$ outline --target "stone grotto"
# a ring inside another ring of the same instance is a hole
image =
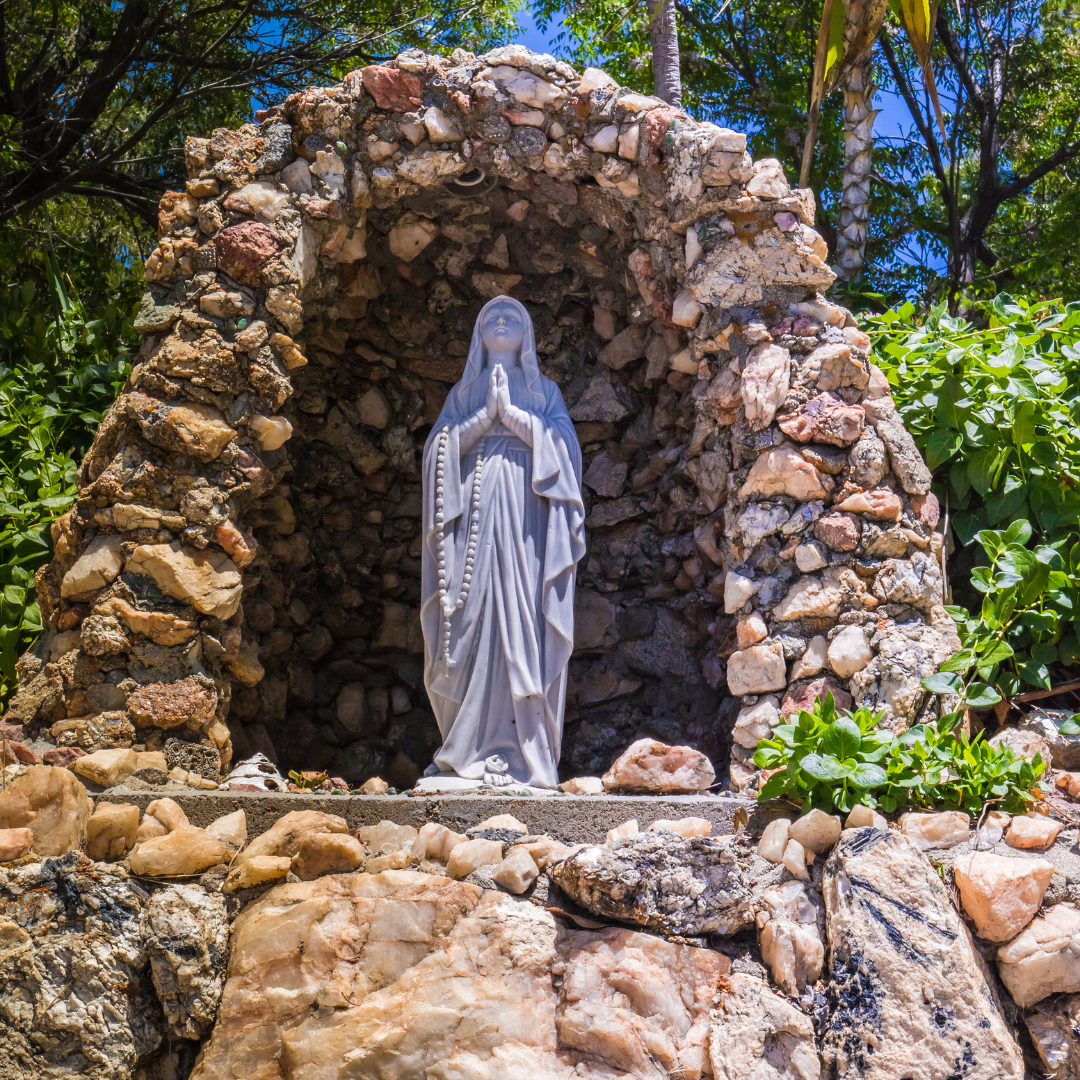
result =
[[[0,725],[0,1077],[160,1080],[505,1080],[516,1077],[963,1080],[1080,1079],[1080,871],[1076,819],[1057,802],[1051,815],[907,814],[892,824],[863,806],[841,818],[756,805],[755,747],[777,724],[830,691],[840,708],[866,704],[896,733],[940,711],[919,683],[960,646],[945,603],[943,528],[928,473],[852,315],[823,296],[833,282],[810,191],[790,188],[777,160],[751,161],[743,136],[515,44],[484,55],[407,52],[257,114],[255,123],[186,140],[187,188],[164,195],[137,325],[144,344],[79,471],[79,499],[53,526],[54,559],[37,577],[45,633],[19,664],[20,687]],[[542,372],[560,386],[583,452],[587,553],[579,566],[559,792],[548,797],[408,795],[440,744],[424,688],[420,622],[421,450],[450,388],[461,376],[480,307],[505,293],[529,310]],[[1043,743],[1056,769],[1080,768],[1080,746]]]

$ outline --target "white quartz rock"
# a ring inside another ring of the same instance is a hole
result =
[[[246,813],[242,808],[234,812],[220,817],[211,822],[206,828],[207,835],[240,848],[246,843],[247,835]]]
[[[834,845],[841,832],[841,823],[839,817],[827,814],[817,809],[813,809],[794,821],[789,829],[789,836],[800,843],[804,849],[821,855]]]
[[[845,829],[868,827],[883,829],[888,829],[888,822],[881,814],[860,803],[852,808],[845,822]]]
[[[282,416],[267,417],[259,415],[255,415],[248,419],[248,426],[258,443],[259,449],[268,451],[278,449],[292,436],[292,426],[288,419]]]
[[[407,850],[411,851],[418,836],[418,830],[413,827],[384,820],[373,826],[362,826],[356,830],[357,837],[367,848],[369,855],[378,855]]]
[[[120,548],[124,537],[116,536],[99,536],[92,540],[85,551],[65,575],[61,584],[61,595],[76,600],[86,598],[113,581],[123,568],[124,558]]]
[[[757,855],[774,863],[782,863],[788,841],[791,819],[786,817],[781,817],[770,821],[763,831],[757,847]]]
[[[761,740],[769,737],[773,728],[780,722],[779,707],[779,699],[773,695],[767,695],[760,698],[756,704],[740,710],[733,731],[733,739],[738,745],[751,750],[755,749]]]
[[[539,874],[536,862],[528,851],[522,848],[517,848],[512,850],[495,869],[492,878],[499,886],[516,895],[523,893],[535,882]]]
[[[698,836],[709,836],[712,828],[711,822],[703,818],[688,817],[680,819],[659,819],[652,822],[649,826],[647,831],[662,831],[685,837]]]
[[[423,121],[432,142],[454,142],[459,141],[464,137],[460,128],[446,113],[436,107],[430,107],[423,113]]]
[[[732,653],[728,660],[727,671],[728,690],[735,696],[764,693],[784,689],[787,684],[787,671],[782,644],[775,642],[757,645]]]
[[[503,842],[496,840],[475,839],[465,841],[456,845],[452,850],[447,863],[447,873],[449,877],[456,879],[464,878],[480,867],[500,863],[503,858]]]
[[[998,950],[998,970],[1005,985],[1016,1003],[1024,1009],[1054,993],[1080,993],[1080,910],[1066,904],[1057,904],[1049,909],[1045,915],[1035,918],[1023,932]]]
[[[637,819],[629,819],[616,827],[607,831],[605,840],[609,843],[631,836],[637,835],[639,831],[639,825]]]
[[[815,1046],[814,1027],[810,1017],[773,992],[764,981],[746,974],[733,973],[726,980],[713,1013],[709,1041],[709,1050],[712,1073],[716,1080],[818,1080],[821,1074],[821,1063]]]
[[[947,811],[938,813],[906,813],[900,817],[901,832],[922,851],[952,847],[968,840],[970,828],[970,815],[960,811]]]
[[[796,660],[791,673],[791,680],[793,681],[818,674],[826,665],[828,661],[828,640],[822,635],[816,635],[809,642],[803,656]]]
[[[742,372],[741,392],[747,420],[753,431],[760,431],[769,426],[777,410],[787,396],[790,384],[790,355],[787,349],[771,344],[761,344],[754,348],[743,365]]]
[[[973,852],[960,855],[954,862],[954,875],[964,909],[974,922],[979,936],[987,940],[1002,942],[1012,939],[1026,926],[1038,910],[1054,872],[1054,865],[1045,860],[1000,856],[987,852]]]
[[[753,596],[757,589],[757,583],[751,579],[732,571],[728,571],[725,576],[724,595],[725,613],[730,614],[734,613],[741,609],[748,599]]]
[[[806,891],[803,883],[790,881],[767,889],[762,895],[757,917],[762,958],[769,966],[774,981],[789,996],[799,998],[807,986],[815,982],[820,975],[824,961],[824,948],[817,926],[819,906]]]
[[[456,833],[439,823],[430,822],[420,827],[411,849],[413,856],[418,860],[429,858],[445,863],[456,845],[465,841],[467,837],[461,834]]]
[[[828,655],[830,665],[835,672],[843,678],[847,678],[864,669],[874,656],[865,630],[858,626],[847,626],[836,635],[829,644]]]
[[[807,870],[807,853],[799,841],[792,839],[788,839],[783,852],[782,861],[783,866],[796,878],[803,881],[809,881],[809,874]]]
[[[659,1080],[708,1077],[709,1008],[717,985],[730,970],[730,960],[718,952],[671,943],[650,934],[612,927],[594,931],[564,929],[558,939],[558,962],[561,968],[562,984],[556,1011],[556,1027],[562,1054],[571,1049],[601,1064],[596,1070],[583,1063],[576,1072],[568,1061],[566,1080],[577,1077]],[[499,1080],[518,1076],[532,1080],[532,1069],[519,1074],[501,1073]]]
[[[799,545],[795,551],[795,561],[800,571],[807,573],[824,568],[828,563],[818,543],[814,542],[808,542]]]
[[[311,179],[310,165],[302,158],[298,159],[281,171],[281,178],[283,183],[296,195],[313,193],[314,188]]]
[[[614,153],[618,144],[619,130],[617,126],[612,123],[601,128],[593,134],[586,137],[583,141],[590,149],[604,153]]]

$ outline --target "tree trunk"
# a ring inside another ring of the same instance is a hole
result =
[[[876,113],[872,106],[873,88],[870,54],[852,69],[845,86],[844,147],[843,187],[836,247],[836,263],[834,269],[840,280],[855,283],[860,279],[865,256],[870,199],[870,179],[873,143],[873,126]]]
[[[646,0],[650,23],[650,32],[654,78],[654,95],[670,105],[681,108],[682,94],[678,35],[677,30],[675,0]]]

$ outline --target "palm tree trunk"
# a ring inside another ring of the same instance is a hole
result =
[[[835,272],[841,280],[855,284],[861,276],[865,255],[870,199],[871,168],[875,111],[872,107],[874,88],[872,78],[871,57],[869,52],[865,59],[852,69],[845,86],[844,145],[843,187],[840,211],[840,224],[837,235]]]
[[[650,20],[650,32],[654,78],[654,95],[670,105],[681,108],[682,89],[681,84],[679,47],[676,18],[675,0],[647,0],[647,8]]]

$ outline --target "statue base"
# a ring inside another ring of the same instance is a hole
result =
[[[485,788],[508,796],[524,793],[534,796],[552,796],[560,794],[557,790],[530,786],[516,783],[503,787],[494,788],[480,780],[465,778],[450,774],[440,774],[434,776],[424,777],[417,781],[412,790],[415,794],[430,795],[442,793],[454,793],[473,792]]]

